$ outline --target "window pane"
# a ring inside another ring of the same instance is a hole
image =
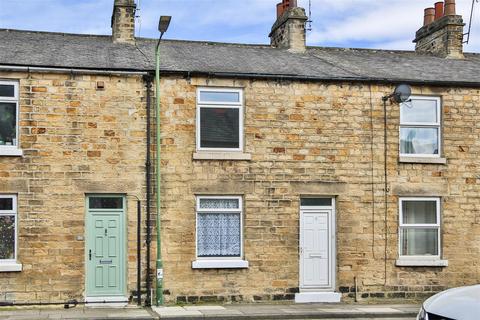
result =
[[[401,248],[401,255],[438,255],[438,229],[420,229],[406,228],[401,230],[400,238]]]
[[[0,259],[15,259],[15,216],[0,216]]]
[[[400,131],[400,154],[439,154],[438,141],[438,128],[407,128],[403,127]]]
[[[0,97],[13,97],[15,96],[14,85],[8,85],[0,84]]]
[[[240,248],[240,213],[198,213],[197,230],[197,253],[199,257],[238,257],[241,255]]]
[[[401,221],[405,224],[436,224],[437,222],[436,201],[402,201],[403,221]]]
[[[302,198],[301,201],[301,206],[331,206],[332,204],[332,199],[330,198]]]
[[[208,199],[202,198],[201,200],[200,198],[200,203],[199,207],[202,209],[239,209],[240,207],[239,203],[239,199]]]
[[[121,197],[90,197],[89,200],[89,205],[90,209],[122,209],[123,207],[123,198]]]
[[[16,103],[6,103],[0,102],[0,145],[16,145]]]
[[[217,108],[200,108],[200,143],[202,148],[239,148],[239,109]]]
[[[11,198],[0,198],[0,210],[13,210],[13,199]]]
[[[437,100],[413,100],[409,102],[402,103],[400,107],[401,111],[401,123],[408,122],[438,123],[438,117],[437,111]]]
[[[203,102],[224,102],[239,103],[240,101],[240,96],[239,92],[226,92],[204,91],[200,91],[200,101]]]

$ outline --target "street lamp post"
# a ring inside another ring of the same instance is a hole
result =
[[[160,170],[161,166],[161,145],[160,104],[160,45],[162,37],[168,28],[171,20],[171,16],[161,16],[159,22],[158,31],[159,29],[160,35],[155,51],[156,59],[156,119],[156,174],[156,207],[157,213],[156,217],[157,239],[156,281],[156,305],[158,306],[163,304],[163,265],[161,253],[161,208],[160,210],[161,202],[161,174]]]

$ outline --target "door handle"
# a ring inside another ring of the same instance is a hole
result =
[[[322,255],[320,254],[310,254],[309,257],[312,258],[322,258]]]
[[[92,250],[89,250],[89,260],[91,260],[92,256]]]

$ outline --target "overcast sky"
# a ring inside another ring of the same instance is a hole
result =
[[[435,0],[311,0],[312,10],[312,30],[307,35],[308,45],[394,49],[414,49],[412,42],[416,30],[420,27],[423,21],[423,9],[434,4]],[[138,13],[136,35],[144,37],[158,37],[157,24],[159,15],[173,15],[173,20],[165,38],[176,39],[201,40],[248,43],[269,43],[268,34],[275,19],[275,4],[281,0],[136,0],[139,9]],[[0,0],[0,28],[49,31],[77,33],[110,34],[110,22],[113,0]],[[466,51],[480,52],[480,2],[475,9],[470,43],[466,47]],[[463,15],[465,22],[468,22],[472,0],[457,0],[457,13]],[[308,0],[298,0],[299,5],[308,9]]]

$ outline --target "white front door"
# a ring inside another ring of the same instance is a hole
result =
[[[334,237],[332,237],[333,227],[333,217],[331,209],[320,209],[316,210],[301,210],[300,241],[300,289],[326,289],[333,288],[333,276],[334,274],[332,261],[333,257]]]

